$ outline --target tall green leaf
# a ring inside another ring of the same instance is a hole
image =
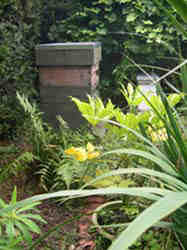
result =
[[[187,192],[187,185],[175,177],[173,177],[170,175],[151,169],[144,168],[140,167],[141,168],[131,168],[114,170],[99,176],[87,183],[82,187],[82,189],[91,185],[98,181],[111,176],[121,175],[128,174],[134,174],[147,177],[147,178],[154,177],[155,177],[160,180],[164,183],[167,183],[170,188],[171,190],[171,188],[175,190],[182,190],[180,191],[186,190]]]
[[[160,96],[161,94],[162,101],[164,105],[170,122],[171,129],[169,128],[169,132],[168,130],[169,134],[172,129],[172,133],[180,151],[184,161],[187,165],[187,148],[182,137],[181,132],[179,128],[175,118],[172,111],[171,107],[170,107],[168,102],[167,99],[162,91],[160,91]],[[178,160],[177,158],[176,161]]]
[[[184,98],[185,103],[187,106],[187,67],[185,64],[181,69],[180,79],[181,79],[182,84],[182,88],[185,95]]]
[[[172,163],[170,164],[162,159],[160,159],[152,154],[153,153],[146,152],[141,150],[127,149],[116,149],[118,150],[113,150],[102,155],[113,154],[121,154],[136,155],[144,158],[149,160],[153,162],[160,167],[161,170],[162,168],[162,171],[174,176],[177,176],[177,174],[175,170],[174,169],[174,165]]]
[[[187,202],[187,192],[174,192],[172,193],[167,195],[156,202],[148,208],[133,221],[126,230],[123,231],[112,244],[109,248],[109,250],[127,250],[144,232],[156,223],[170,214],[174,212],[183,205]]]
[[[90,196],[97,195],[104,195],[119,194],[136,196],[139,195],[140,197],[144,197],[144,198],[157,200],[160,196],[163,196],[171,192],[171,191],[158,188],[146,188],[141,187],[137,188],[108,188],[89,190],[72,190],[60,191],[52,193],[42,194],[33,196],[24,200],[20,201],[13,205],[8,205],[7,207],[0,209],[0,214],[3,215],[13,210],[13,209],[22,207],[28,204],[33,202],[38,201],[54,198],[63,197],[68,197],[73,198]]]

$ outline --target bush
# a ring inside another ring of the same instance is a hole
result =
[[[154,1],[146,0],[139,1],[125,0],[101,0],[89,1],[83,0],[79,1],[75,0],[57,2],[56,0],[46,1],[44,12],[47,16],[43,19],[43,23],[46,28],[43,33],[43,41],[54,42],[63,42],[98,41],[102,42],[103,58],[101,65],[101,77],[100,92],[102,97],[107,98],[111,98],[114,103],[120,104],[119,97],[120,93],[118,89],[119,85],[118,74],[112,74],[113,71],[120,62],[122,58],[124,59],[120,68],[117,73],[123,68],[122,73],[135,80],[135,76],[138,71],[136,67],[129,67],[129,63],[126,56],[133,58],[138,63],[149,65],[154,65],[168,67],[175,65],[178,55],[178,46],[184,37],[180,36],[169,20],[169,18],[162,9],[160,10]],[[167,8],[167,2],[163,5]],[[170,56],[175,57],[173,61]],[[177,37],[174,42],[173,37]],[[171,14],[175,14],[173,10]],[[152,71],[151,67],[148,71]]]
[[[111,98],[114,104],[121,104],[122,100],[120,91],[118,90],[120,83],[119,78],[126,82],[124,78],[119,72],[123,74],[135,78],[137,71],[133,66],[129,67],[127,60],[123,60],[121,66],[116,69],[124,55],[125,59],[127,55],[134,59],[137,63],[170,66],[176,63],[176,57],[174,61],[162,59],[166,56],[177,57],[177,46],[183,38],[181,34],[180,37],[171,23],[168,16],[151,1],[147,0],[138,1],[126,0],[96,0],[92,1],[82,0],[65,0],[61,1],[53,0],[45,1],[29,0],[3,0],[0,4],[1,23],[0,26],[0,79],[0,137],[15,134],[24,119],[19,106],[15,98],[16,91],[26,94],[29,98],[37,96],[36,79],[37,81],[37,68],[35,67],[34,50],[35,45],[39,43],[54,42],[102,41],[103,57],[101,65],[101,82],[99,87],[102,98]],[[174,42],[173,37],[178,37]]]
[[[36,96],[36,90],[33,88],[36,81],[37,74],[37,70],[34,64],[34,46],[39,42],[40,32],[40,14],[41,6],[40,2],[35,0],[22,2],[21,0],[4,0],[0,5],[1,20],[0,29],[0,79],[1,77],[0,86],[0,137],[10,134],[11,136],[16,133],[17,129],[22,123],[24,119],[16,98],[16,91],[20,91],[22,93],[26,93],[27,96]]]

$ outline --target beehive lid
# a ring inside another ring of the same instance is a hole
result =
[[[43,50],[53,50],[51,49],[58,50],[66,50],[87,49],[92,49],[96,48],[101,47],[101,43],[99,42],[74,42],[76,43],[71,42],[69,43],[57,43],[41,44],[36,46],[36,49]]]

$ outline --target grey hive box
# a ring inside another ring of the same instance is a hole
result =
[[[98,63],[101,59],[101,44],[97,42],[91,42],[87,43],[61,43],[43,44],[36,46],[36,64],[40,66],[83,66],[94,65]]]
[[[77,109],[74,103],[72,103],[69,97],[71,96],[76,97],[82,100],[87,100],[87,94],[95,95],[97,86],[99,82],[98,70],[99,68],[99,63],[101,59],[101,44],[97,42],[90,42],[88,43],[57,43],[37,45],[35,49],[36,51],[36,63],[39,68],[40,94],[41,102],[41,109],[44,113],[45,118],[52,126],[57,127],[58,123],[56,117],[58,115],[62,115],[63,119],[68,122],[69,126],[73,128],[79,128],[83,122],[80,112]]]

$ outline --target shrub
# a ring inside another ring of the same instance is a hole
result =
[[[33,1],[7,0],[0,3],[1,22],[0,27],[0,79],[1,77],[0,86],[0,137],[4,136],[10,133],[11,136],[16,133],[17,128],[23,123],[24,117],[21,112],[21,108],[18,104],[16,97],[16,90],[26,94],[30,97],[36,96],[36,91],[34,87],[37,75],[37,70],[34,66],[34,46],[39,42],[40,32],[40,17],[41,5],[40,1],[32,0]]]
[[[168,67],[177,61],[166,60],[162,57],[169,56],[177,57],[176,48],[184,36],[179,36],[174,26],[169,22],[169,18],[162,9],[157,8],[153,1],[145,0],[140,1],[124,0],[97,0],[93,1],[79,0],[62,1],[52,0],[46,1],[28,0],[24,1],[18,0],[5,0],[0,3],[1,22],[0,27],[0,75],[1,79],[0,84],[0,137],[9,133],[14,134],[24,119],[19,105],[15,97],[15,92],[25,93],[29,98],[37,96],[37,89],[35,85],[37,78],[37,71],[34,60],[34,48],[36,44],[45,42],[61,42],[102,41],[103,57],[101,68],[101,83],[99,88],[102,97],[106,98],[111,97],[115,104],[119,104],[123,100],[118,96],[122,95],[118,89],[121,77],[124,84],[125,80],[124,75],[131,76],[135,79],[135,74],[137,71],[125,58],[120,67],[115,70],[114,75],[112,73],[121,60],[122,57],[128,55],[135,59],[137,63],[145,64],[162,65],[167,64]],[[179,38],[173,41],[174,36]],[[123,77],[118,73],[122,71]],[[167,2],[163,5],[167,7]],[[173,9],[172,14],[176,14]]]
[[[99,87],[102,98],[111,98],[114,102],[118,104],[122,101],[119,97],[120,93],[118,89],[119,85],[118,76],[117,72],[112,74],[116,67],[122,60],[122,64],[119,71],[135,80],[135,75],[139,70],[127,60],[127,56],[131,57],[137,62],[145,65],[162,66],[166,68],[175,65],[178,58],[178,46],[184,37],[178,34],[175,28],[170,22],[168,17],[163,10],[158,8],[154,1],[146,0],[139,1],[125,0],[108,0],[82,1],[72,0],[70,1],[62,1],[58,3],[55,1],[47,1],[44,12],[46,16],[43,20],[44,26],[46,27],[43,33],[43,40],[51,42],[63,42],[98,41],[102,42],[103,58],[101,65],[101,82]],[[163,6],[168,7],[166,1]],[[176,15],[173,9],[172,14]],[[123,83],[126,81],[123,76]],[[173,40],[174,35],[177,39]],[[148,70],[152,71],[151,66]]]

